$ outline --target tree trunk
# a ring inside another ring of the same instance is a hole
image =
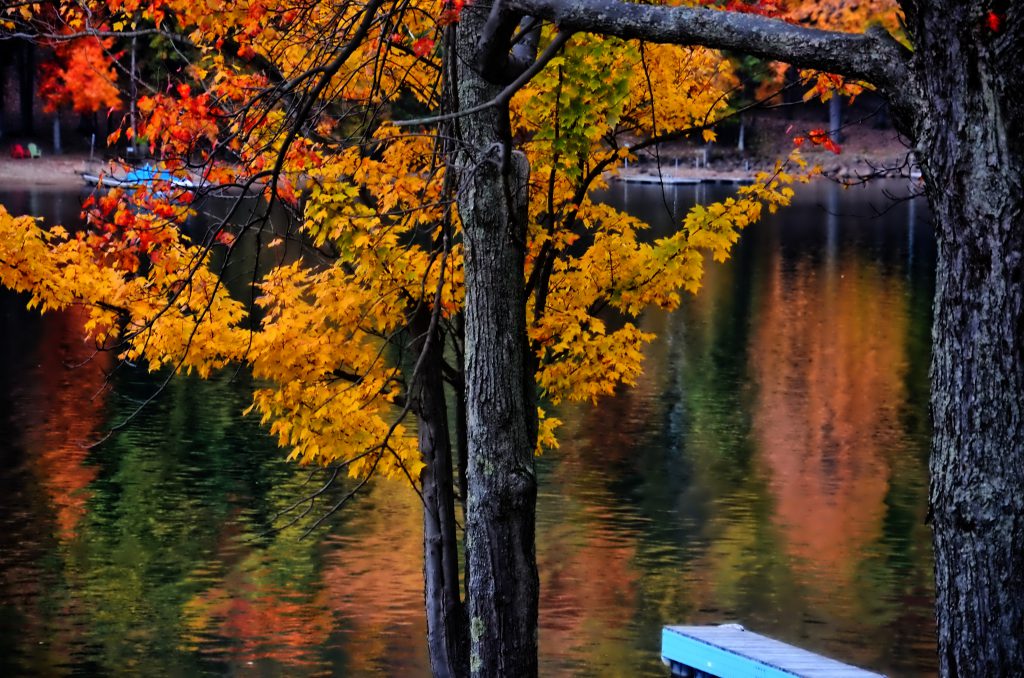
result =
[[[919,6],[914,24],[915,70],[927,113],[919,119],[916,145],[937,227],[938,263],[933,332],[932,386],[933,436],[930,501],[935,555],[939,659],[942,676],[1014,676],[1024,669],[1024,350],[1024,141],[1021,65],[1000,54],[999,41],[1015,41],[1019,57],[1021,36],[992,30],[974,4],[942,0]]]
[[[441,365],[443,349],[443,334],[436,328],[430,329],[430,310],[422,305],[411,325],[415,361],[425,350],[412,394],[418,419],[419,448],[426,465],[421,475],[424,524],[424,589],[427,618],[427,642],[433,677],[438,678],[452,678],[466,675],[468,664],[468,643],[465,613],[460,594],[458,547],[456,532],[451,445]]]
[[[53,139],[53,155],[62,155],[61,126],[59,109],[54,114],[52,125]]]
[[[834,93],[829,101],[829,136],[832,141],[837,144],[842,143],[843,139],[842,130],[842,98],[838,93]]]
[[[24,42],[21,54],[21,60],[19,72],[19,100],[22,123],[22,136],[31,136],[34,132],[34,107],[35,85],[35,73],[36,69],[35,56],[36,46],[30,42]]]
[[[539,587],[534,544],[536,487],[533,459],[536,437],[536,411],[533,374],[528,370],[523,271],[527,212],[528,168],[524,155],[510,152],[508,106],[495,106],[457,120],[460,143],[458,204],[465,241],[465,343],[468,459],[467,477],[468,493],[465,529],[468,575],[468,611],[470,630],[470,672],[472,676],[529,678],[537,675],[537,620]],[[458,26],[458,104],[461,111],[492,100],[501,89],[484,81],[468,64],[476,64],[477,39],[485,17],[483,12],[465,11]]]

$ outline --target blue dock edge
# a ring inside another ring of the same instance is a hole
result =
[[[870,672],[746,630],[738,624],[725,624],[718,626],[664,626],[662,633],[662,660],[671,670],[673,676],[689,678],[794,678],[885,678],[881,674]]]

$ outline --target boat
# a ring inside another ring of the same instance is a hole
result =
[[[196,189],[196,183],[187,178],[176,176],[169,171],[155,168],[148,164],[131,170],[124,175],[119,177],[113,174],[98,174],[82,173],[83,180],[90,185],[101,185],[105,188],[125,188],[136,189],[151,186],[157,182],[168,184],[183,189]]]

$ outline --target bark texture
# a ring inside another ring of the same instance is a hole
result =
[[[524,678],[537,675],[537,645],[538,581],[535,552],[535,517],[536,485],[533,458],[536,436],[536,412],[533,373],[529,370],[523,284],[528,169],[524,155],[509,152],[508,106],[496,105],[458,119],[458,136],[463,148],[458,161],[459,182],[458,203],[465,241],[465,369],[468,461],[467,468],[467,513],[465,526],[468,578],[468,611],[470,634],[470,675],[483,677],[512,676]],[[486,17],[468,7],[458,27],[458,107],[464,111],[493,100],[501,90],[482,79],[470,65],[477,63],[477,39]]]
[[[863,34],[845,33],[807,28],[751,14],[720,11],[706,8],[635,3],[618,0],[502,0],[509,9],[551,21],[564,30],[590,32],[658,43],[704,46],[738,51],[756,56],[784,61],[797,66],[819,69],[871,82],[879,86],[898,85],[904,76],[903,67],[907,57],[907,51],[882,29],[873,29]]]
[[[415,357],[422,357],[413,392],[418,422],[418,440],[425,467],[421,475],[424,527],[424,589],[427,618],[427,640],[432,672],[436,678],[452,678],[466,675],[468,667],[468,639],[464,608],[460,593],[459,567],[453,487],[453,474],[451,444],[441,365],[443,345],[443,336],[438,328],[431,326],[429,310],[422,306],[411,324]]]
[[[933,331],[932,393],[933,433],[930,498],[936,566],[937,621],[941,674],[949,677],[1017,675],[1024,670],[1024,180],[1024,142],[1021,67],[1021,10],[995,32],[975,4],[935,0],[916,4],[908,14],[916,48],[913,68],[924,107],[917,120],[916,145],[937,227],[938,265]]]

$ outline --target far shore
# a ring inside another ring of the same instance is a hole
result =
[[[98,161],[90,162],[87,154],[68,154],[59,156],[46,156],[34,159],[15,159],[8,157],[0,157],[0,189],[15,188],[71,189],[82,188],[86,185],[81,176],[81,172],[94,171],[103,165]]]
[[[671,183],[673,179],[701,181],[752,181],[757,173],[771,168],[775,161],[764,158],[739,159],[735,156],[715,158],[706,166],[699,166],[698,154],[691,150],[684,153],[667,153],[658,162],[646,157],[642,163],[631,163],[608,176],[612,179],[619,177],[629,182],[631,175],[662,175]],[[0,156],[0,189],[29,188],[56,190],[72,190],[86,187],[81,173],[97,174],[110,166],[107,161],[89,160],[88,154],[68,154],[59,156],[50,155],[34,159],[16,159]],[[871,174],[892,176],[907,172],[909,168],[904,164],[906,149],[887,143],[879,152],[871,153],[859,148],[837,155],[812,149],[806,155],[810,162],[821,166],[826,176],[849,180]],[[890,172],[878,172],[879,168],[890,168]]]

